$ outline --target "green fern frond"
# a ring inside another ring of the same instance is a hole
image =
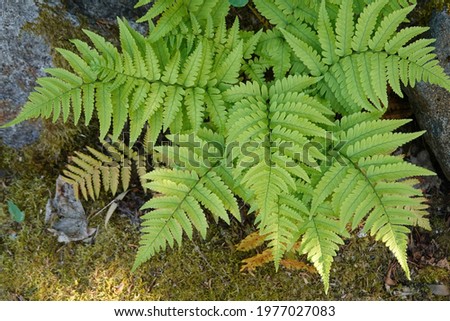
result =
[[[154,29],[150,30],[150,34],[149,41],[154,42],[160,39],[172,31],[182,22],[183,18],[188,17],[188,11],[186,7],[186,2],[178,0],[180,1],[173,1],[171,6],[165,8],[164,13],[158,21],[158,23]],[[140,22],[144,21],[141,18]]]
[[[375,51],[379,51],[383,49],[387,41],[392,38],[398,27],[405,19],[408,14],[413,10],[415,6],[410,6],[405,8],[397,10],[386,16],[380,23],[373,36],[368,43],[369,48]]]
[[[217,81],[220,83],[229,84],[231,85],[237,82],[241,65],[243,54],[243,43],[244,42],[240,41],[237,46],[230,52],[227,58],[223,60],[220,65],[216,72]]]
[[[406,262],[406,243],[409,230],[405,227],[420,222],[425,226],[423,198],[417,196],[422,194],[412,187],[410,182],[403,179],[414,176],[435,175],[430,171],[405,162],[401,158],[388,155],[397,147],[423,133],[404,134],[400,133],[392,133],[392,130],[407,122],[402,120],[381,120],[373,121],[369,120],[347,126],[340,133],[338,139],[343,143],[338,152],[339,157],[333,161],[332,165],[322,170],[321,176],[315,185],[311,208],[312,212],[318,211],[321,204],[329,199],[333,210],[339,217],[340,232],[345,230],[349,223],[354,230],[363,221],[365,230],[369,230],[376,238],[382,240],[393,253],[409,277],[409,271]],[[344,116],[342,123],[347,121]]]
[[[261,0],[261,12],[270,16],[277,29],[271,33],[276,34],[276,30],[280,30],[290,47],[295,58],[291,58],[292,67],[299,61],[306,66],[305,70],[301,68],[296,72],[324,78],[318,84],[321,96],[332,102],[334,111],[349,114],[363,110],[372,111],[376,109],[384,110],[388,103],[386,88],[388,84],[401,96],[401,84],[414,86],[417,81],[426,81],[450,89],[450,79],[437,63],[431,46],[432,40],[421,39],[409,44],[409,41],[422,34],[428,28],[416,27],[404,28],[401,32],[396,32],[400,25],[415,6],[390,7],[387,0],[377,0],[359,10],[352,0],[342,0],[335,16],[330,5],[323,0],[317,8],[317,26],[312,23],[302,31],[293,29],[290,23],[276,17],[282,14],[284,6],[277,2],[270,4]],[[298,19],[297,24],[304,24],[303,20]],[[281,51],[282,45],[278,45],[277,51]],[[283,57],[288,57],[289,53],[283,53]],[[276,43],[273,36],[270,43]],[[306,30],[314,30],[311,32],[303,32]],[[282,72],[288,72],[285,67]],[[273,65],[274,69],[280,67]]]
[[[280,196],[278,200],[278,206],[274,214],[269,217],[267,221],[267,227],[263,231],[268,247],[270,248],[273,254],[273,260],[277,269],[284,255],[296,240],[295,236],[299,226],[303,223],[304,217],[303,213],[297,211],[298,206],[293,208],[283,202],[287,197]],[[301,205],[301,201],[297,200]]]
[[[75,72],[63,71],[59,69],[48,69],[52,77],[39,78],[37,91],[30,95],[30,99],[17,119],[7,125],[12,125],[33,117],[51,117],[54,122],[61,116],[66,122],[72,112],[77,122],[83,114],[87,125],[96,113],[100,126],[100,138],[104,137],[112,130],[112,136],[114,140],[118,139],[128,120],[130,125],[130,145],[137,140],[146,124],[151,124],[152,136],[155,140],[160,130],[169,128],[174,132],[178,132],[177,128],[198,130],[208,115],[215,126],[223,128],[223,120],[226,115],[225,104],[221,92],[237,82],[243,61],[244,47],[250,53],[258,38],[249,37],[245,43],[235,31],[224,32],[228,40],[225,45],[202,38],[195,39],[189,51],[179,43],[174,53],[169,55],[170,40],[166,43],[159,41],[154,44],[147,40],[136,35],[125,21],[119,20],[120,40],[122,48],[122,53],[103,38],[91,32],[85,31],[96,48],[92,50],[87,44],[80,41],[74,41],[82,54],[79,56],[66,50],[59,51],[68,60]],[[182,114],[185,110],[188,115],[183,121]]]
[[[145,16],[140,19],[142,21],[152,20],[153,19],[169,8],[170,4],[172,4],[174,0],[162,0],[158,1],[148,0],[139,0],[139,1],[135,6],[135,8],[137,8],[145,5],[153,1],[151,9],[147,11],[147,12]]]
[[[336,42],[335,35],[333,31],[331,22],[329,18],[328,13],[326,9],[325,1],[322,1],[321,4],[318,19],[318,30],[317,30],[320,43],[323,50],[324,63],[331,65],[337,61],[336,48]]]
[[[227,115],[227,112],[224,99],[221,91],[216,88],[211,87],[206,90],[205,95],[206,110],[211,119],[212,124],[221,132],[223,132],[225,128],[225,124],[226,118],[224,118],[224,115]]]
[[[358,52],[362,52],[367,50],[369,41],[377,23],[377,19],[376,18],[389,1],[387,0],[377,0],[368,5],[362,12],[359,17],[356,24],[355,31],[355,35],[352,39],[352,47],[353,51]]]
[[[327,214],[327,211],[320,211],[308,221],[302,229],[304,229],[304,234],[301,240],[301,246],[298,251],[302,254],[307,254],[308,259],[312,262],[321,276],[324,286],[325,291],[327,294],[329,287],[329,280],[331,267],[333,260],[336,255],[340,245],[345,244],[339,235],[338,222],[334,217]]]
[[[309,175],[302,166],[298,166],[298,162],[302,159],[301,149],[314,137],[325,137],[326,133],[321,124],[331,122],[314,107],[321,104],[312,98],[305,95],[295,95],[295,88],[304,89],[318,80],[295,76],[283,81],[276,81],[271,87],[261,86],[257,83],[252,83],[231,88],[225,93],[225,97],[231,98],[234,103],[229,115],[227,126],[227,142],[239,142],[248,144],[248,148],[240,150],[235,156],[235,162],[240,170],[240,174],[242,178],[241,184],[255,194],[255,200],[259,213],[256,219],[261,235],[267,235],[277,267],[284,253],[295,223],[295,217],[283,217],[291,212],[283,212],[279,204],[279,198],[296,190],[296,180],[310,181]],[[253,95],[243,96],[243,88],[251,88]]]
[[[138,22],[148,22],[150,26],[150,33],[149,38],[150,42],[154,43],[164,38],[169,37],[178,33],[184,34],[186,38],[190,38],[203,32],[207,35],[212,36],[211,29],[218,26],[226,16],[229,10],[229,4],[227,1],[209,0],[197,0],[193,1],[183,0],[172,1],[162,0],[157,0],[142,18],[139,19]],[[152,21],[159,17],[155,27]]]
[[[166,159],[167,163],[177,166],[170,169],[160,168],[144,175],[142,179],[151,180],[144,186],[162,195],[153,198],[143,205],[142,209],[154,209],[142,217],[143,221],[143,235],[133,268],[133,270],[146,261],[158,252],[165,249],[167,244],[173,248],[175,240],[181,246],[183,231],[191,239],[193,234],[193,227],[200,232],[201,237],[205,238],[208,225],[205,209],[211,212],[216,219],[220,218],[229,223],[228,211],[236,218],[240,219],[239,209],[235,198],[231,191],[233,189],[222,178],[219,169],[226,170],[221,162],[226,159],[211,161],[203,157],[202,148],[195,149],[195,145],[183,144],[190,141],[187,135],[173,137],[173,142],[180,145],[158,149]],[[195,136],[194,141],[200,144],[206,143],[201,139]]]
[[[288,23],[288,18],[283,12],[277,5],[277,4],[272,1],[264,0],[254,0],[254,3],[258,10],[260,12],[274,25],[278,25],[282,27],[286,26]]]
[[[353,35],[354,24],[353,19],[353,0],[343,0],[339,8],[338,14],[336,20],[335,28],[336,36],[336,54],[341,57],[345,56],[350,55],[352,51],[351,46]]]
[[[258,65],[261,69],[259,72],[262,76],[256,76],[250,75],[253,80],[257,80],[264,81],[264,71],[270,66],[272,66],[275,79],[280,79],[286,76],[292,65],[292,59],[291,50],[288,44],[284,40],[280,31],[275,29],[273,30],[268,30],[262,34],[256,50],[257,55],[261,57],[258,61]],[[255,63],[255,58],[248,63],[251,64]]]
[[[293,35],[284,29],[280,29],[282,32],[286,40],[291,47],[294,53],[305,65],[309,69],[311,76],[319,76],[325,73],[327,69],[325,65],[322,61],[318,53],[306,43]]]
[[[36,89],[30,96],[20,115],[6,127],[34,117],[79,121],[83,118],[86,125],[98,118],[100,140],[109,135],[101,152],[89,147],[85,153],[77,152],[64,172],[65,179],[74,186],[75,194],[95,200],[103,190],[115,194],[120,189],[128,190],[136,170],[143,189],[153,190],[152,198],[141,208],[148,211],[142,218],[143,233],[133,270],[160,251],[183,243],[184,233],[191,239],[195,230],[205,239],[210,221],[230,223],[232,217],[241,220],[241,201],[251,208],[243,214],[254,214],[258,233],[268,247],[263,256],[264,262],[274,260],[276,270],[289,252],[296,251],[307,256],[320,274],[327,292],[332,262],[340,246],[353,230],[361,228],[387,245],[409,277],[406,253],[408,227],[413,225],[430,228],[427,218],[427,205],[414,177],[434,173],[403,161],[401,156],[390,155],[400,146],[424,134],[396,132],[409,120],[381,120],[388,103],[387,86],[401,96],[403,86],[414,86],[417,81],[426,81],[450,89],[450,79],[438,64],[431,39],[416,39],[428,29],[414,26],[397,31],[416,1],[358,0],[254,0],[255,8],[274,26],[268,31],[241,31],[239,18],[230,25],[226,17],[230,6],[228,1],[212,0],[156,0],[140,20],[149,23],[149,34],[145,37],[133,29],[127,21],[118,19],[120,49],[95,33],[85,30],[91,44],[73,39],[77,53],[62,49],[58,50],[70,66],[70,71],[57,68],[47,69],[49,76],[38,79]],[[146,163],[153,158],[161,166],[149,172]],[[136,6],[147,5],[150,0],[140,0]],[[127,144],[118,137],[128,137]],[[160,143],[167,138],[170,144]]]

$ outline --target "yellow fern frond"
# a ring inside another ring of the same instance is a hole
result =
[[[247,236],[237,244],[236,249],[239,251],[249,251],[254,249],[260,246],[265,243],[264,242],[266,237],[265,236],[261,236],[258,231],[252,233]]]
[[[86,147],[90,154],[75,152],[75,155],[71,157],[72,164],[67,165],[64,171],[63,179],[74,187],[75,195],[81,194],[86,199],[90,198],[94,200],[98,198],[102,189],[114,195],[118,192],[120,185],[122,190],[127,190],[130,184],[133,172],[133,168],[136,168],[138,176],[143,176],[147,171],[145,158],[124,143],[118,140],[114,145],[103,141],[102,144],[108,153],[102,152],[90,147]],[[141,177],[140,182],[145,182]]]
[[[273,258],[272,251],[271,249],[267,249],[261,253],[259,253],[249,258],[242,260],[243,265],[241,267],[240,272],[252,272],[256,270],[256,268],[260,267],[268,263],[273,262]]]
[[[307,263],[294,259],[282,259],[280,262],[281,265],[290,270],[303,270],[311,274],[317,274],[317,270],[312,266],[307,264]]]

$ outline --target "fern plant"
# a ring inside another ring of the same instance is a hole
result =
[[[432,43],[433,39],[420,39],[410,43],[412,39],[426,31],[428,27],[409,27],[397,32],[400,25],[415,6],[407,6],[401,9],[392,10],[392,1],[385,0],[369,1],[341,1],[339,6],[327,1],[312,1],[308,10],[298,1],[281,1],[255,0],[256,6],[276,27],[266,42],[262,42],[262,50],[267,51],[269,47],[276,49],[270,50],[270,56],[284,58],[275,60],[273,64],[275,77],[284,77],[287,72],[293,73],[309,74],[316,77],[322,77],[316,88],[319,95],[331,103],[334,111],[345,114],[366,110],[387,108],[388,100],[386,89],[388,85],[402,98],[401,84],[414,86],[417,81],[425,81],[435,84],[439,84],[450,90],[445,73],[434,58]],[[289,46],[274,46],[273,34],[282,35]],[[352,2],[369,2],[361,11]],[[293,61],[289,63],[291,55]],[[269,57],[268,61],[274,60]]]
[[[110,192],[114,197],[120,188],[125,191],[128,190],[132,176],[134,172],[139,176],[142,189],[144,181],[143,176],[149,168],[147,156],[151,155],[152,151],[152,144],[148,141],[150,132],[148,130],[141,150],[134,150],[121,141],[116,141],[112,144],[106,141],[101,141],[102,151],[96,149],[88,146],[86,148],[90,154],[77,151],[71,158],[71,164],[68,164],[63,172],[63,179],[73,186],[75,196],[79,199],[80,193],[87,201],[89,197],[94,200],[98,198],[101,191]]]
[[[141,209],[148,211],[142,217],[142,236],[133,271],[161,250],[183,244],[183,234],[192,239],[195,229],[204,239],[211,221],[241,220],[239,202],[246,202],[254,215],[258,236],[251,239],[268,247],[262,255],[245,261],[248,270],[267,261],[273,261],[275,266],[305,267],[289,257],[294,253],[305,255],[320,274],[327,292],[332,262],[344,240],[356,229],[367,231],[390,249],[409,278],[406,250],[409,226],[416,225],[429,229],[425,199],[416,187],[416,176],[433,175],[430,171],[405,162],[402,157],[390,155],[397,148],[423,134],[395,132],[409,120],[383,120],[382,116],[388,106],[387,85],[401,96],[401,86],[412,86],[419,81],[426,81],[450,89],[450,80],[436,61],[430,39],[415,39],[428,28],[418,27],[398,28],[415,6],[406,1],[368,0],[274,0],[254,0],[256,10],[273,25],[270,29],[253,32],[240,30],[239,21],[227,25],[228,2],[216,0],[157,0],[140,21],[149,25],[149,34],[145,36],[133,30],[125,20],[118,20],[121,50],[97,34],[85,30],[93,45],[74,39],[78,54],[62,49],[58,50],[72,67],[72,71],[56,68],[48,69],[49,77],[40,78],[21,114],[7,126],[36,117],[68,120],[71,113],[76,124],[83,116],[86,125],[97,117],[100,127],[99,138],[103,139],[109,134],[110,146],[120,143],[106,155],[89,148],[90,155],[78,152],[65,172],[66,177],[84,197],[97,197],[102,187],[115,193],[120,180],[125,190],[128,186],[130,163],[143,161],[135,146],[141,142],[146,127],[145,144],[162,165],[148,172],[142,167],[137,167],[143,188],[152,191],[152,196]],[[151,0],[140,0],[136,6],[146,5]],[[121,136],[130,138],[126,143],[118,141]],[[171,144],[160,144],[165,137]]]

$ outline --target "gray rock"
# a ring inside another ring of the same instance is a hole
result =
[[[135,9],[134,5],[138,2],[133,0],[113,0],[115,1],[107,0],[72,0],[66,2],[67,9],[72,12],[80,13],[89,18],[98,19],[115,19],[117,15],[119,17],[124,17],[128,19],[137,20],[143,13],[142,9]]]
[[[5,123],[16,116],[27,99],[28,95],[35,85],[36,78],[45,75],[43,69],[51,65],[52,60],[49,46],[41,36],[21,30],[25,23],[35,20],[39,14],[38,8],[33,0],[8,0],[0,2],[0,51],[1,55],[0,70],[0,81],[2,85],[0,91],[0,124]],[[0,129],[0,136],[5,144],[16,148],[20,148],[27,144],[34,142],[39,137],[40,127],[38,122],[27,122],[13,128]]]
[[[425,138],[441,167],[448,180],[450,180],[450,92],[440,87],[426,83],[420,82],[413,88],[407,88],[406,92],[420,127],[426,130]],[[450,75],[450,17],[445,10],[434,15],[430,24],[430,32],[432,37],[436,39],[435,45],[437,58],[447,74]]]
[[[133,8],[137,2],[136,0],[117,0],[113,1],[109,0],[72,0],[70,1],[65,1],[66,8],[72,15],[82,15],[86,18],[93,27],[100,21],[102,21],[115,24],[117,16],[118,17],[127,19],[132,27],[142,34],[146,35],[148,32],[148,24],[139,24],[134,22],[143,16],[151,6],[152,2],[144,6],[137,8]]]
[[[0,137],[5,145],[18,149],[30,144],[38,140],[41,130],[42,121],[27,121],[5,129],[0,129]]]

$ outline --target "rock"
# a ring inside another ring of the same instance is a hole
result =
[[[80,13],[89,18],[96,19],[111,19],[115,20],[116,16],[120,17],[124,17],[128,19],[136,20],[141,17],[145,13],[140,9],[135,9],[134,6],[137,2],[128,0],[113,0],[115,1],[107,0],[73,0],[66,2],[67,10],[75,12]]]
[[[35,20],[39,15],[38,7],[33,0],[22,0],[20,1],[1,1],[0,6],[0,51],[1,55],[0,80],[2,87],[0,94],[0,124],[5,123],[16,116],[27,99],[28,95],[35,85],[36,78],[44,75],[43,68],[50,66],[52,61],[49,47],[43,37],[21,30],[26,23]],[[3,142],[11,147],[20,148],[27,144],[34,142],[39,137],[40,127],[39,122],[27,122],[13,128],[0,129],[0,138],[3,138]]]
[[[426,130],[425,138],[441,167],[441,168],[448,180],[450,179],[450,92],[440,87],[419,81],[414,88],[406,88],[406,92],[420,127]],[[435,45],[436,49],[435,52],[440,64],[448,75],[450,75],[450,17],[445,10],[434,15],[430,24],[430,32],[432,37],[436,39]]]
[[[449,289],[446,285],[432,284],[428,285],[428,286],[433,294],[439,296],[448,296],[450,295],[450,291]]]
[[[78,241],[82,240],[89,241],[96,231],[96,228],[88,228],[87,218],[83,207],[80,201],[75,196],[72,186],[64,181],[60,175],[56,182],[56,190],[55,197],[47,201],[45,221],[47,224],[51,224],[50,232],[57,236],[59,242],[68,243],[72,241]]]

